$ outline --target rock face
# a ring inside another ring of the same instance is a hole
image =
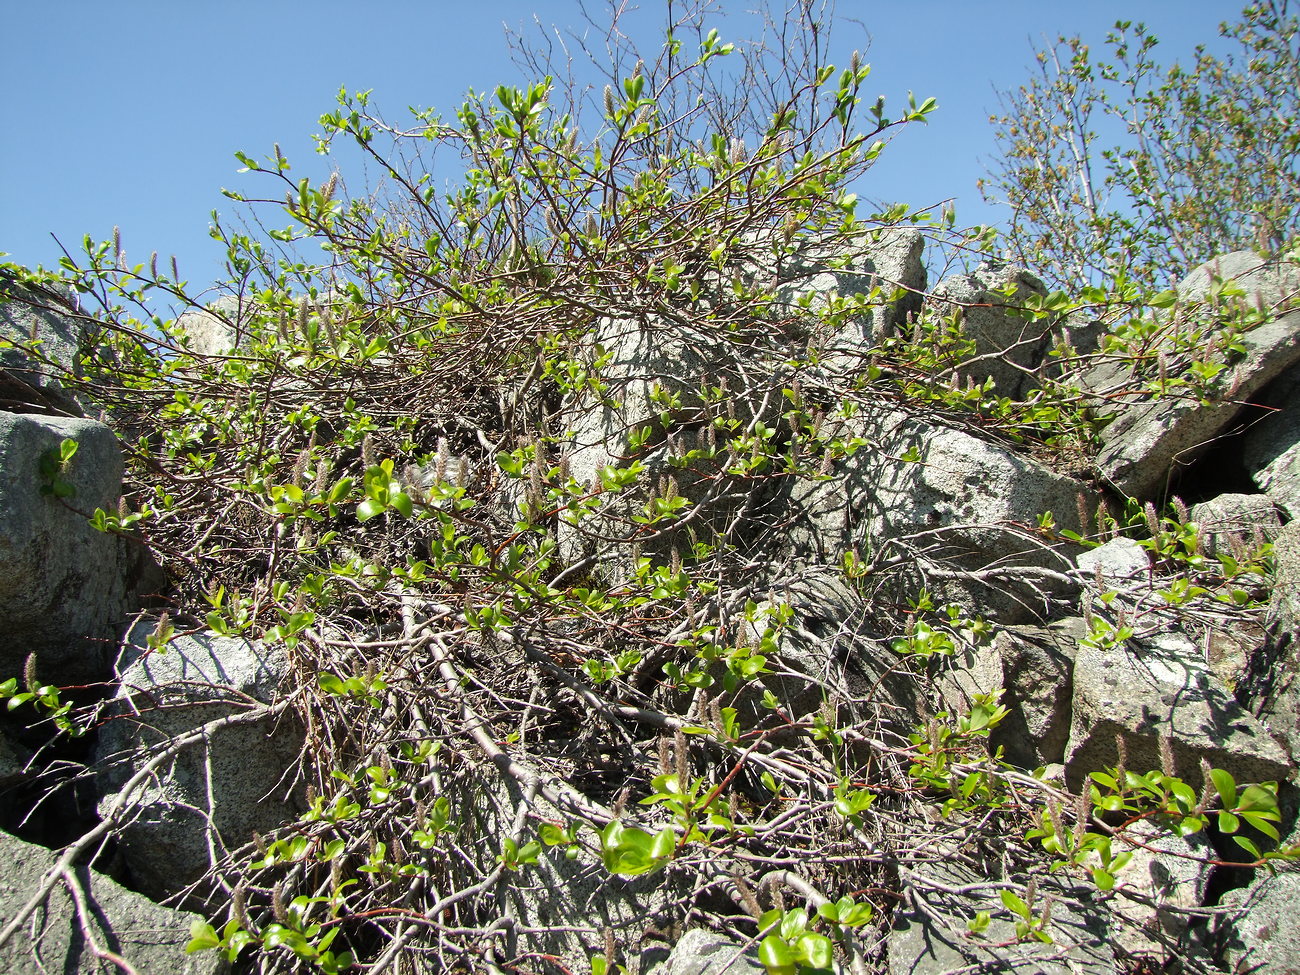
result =
[[[1148,574],[1151,567],[1150,559],[1147,553],[1135,539],[1120,537],[1111,540],[1093,549],[1080,553],[1075,562],[1090,581],[1100,580],[1102,587],[1125,585]]]
[[[1185,838],[1137,824],[1128,832],[1135,844],[1124,844],[1125,851],[1132,854],[1132,859],[1116,873],[1116,888],[1120,895],[1113,907],[1117,920],[1116,941],[1129,956],[1150,956],[1156,947],[1151,934],[1159,933],[1186,953],[1193,949],[1189,941],[1189,916],[1184,909],[1195,909],[1205,903],[1212,868],[1208,864],[1218,856],[1209,840],[1202,833]]]
[[[1030,295],[1045,296],[1046,290],[1042,282],[1021,268],[1008,265],[983,264],[973,273],[946,278],[935,286],[932,297],[939,314],[955,315],[960,319],[964,333],[974,342],[973,362],[960,370],[960,378],[980,384],[992,378],[997,395],[1020,399],[1036,386],[1034,374],[1042,363],[1051,336],[1047,324],[1014,312]]]
[[[1281,312],[1292,306],[1300,290],[1300,267],[1293,262],[1275,261],[1263,258],[1253,251],[1237,251],[1214,258],[1192,271],[1179,285],[1178,290],[1181,298],[1187,301],[1202,301],[1209,294],[1216,280],[1233,282],[1245,292],[1248,305],[1273,313]]]
[[[19,781],[23,776],[23,771],[30,757],[30,753],[19,744],[11,740],[4,727],[0,725],[0,789]]]
[[[1293,370],[1280,377],[1257,397],[1257,403],[1270,411],[1256,420],[1244,435],[1242,453],[1245,466],[1256,485],[1292,519],[1300,512],[1300,423],[1296,420],[1300,409],[1300,373]]]
[[[913,680],[891,670],[894,660],[880,655],[863,634],[867,601],[835,571],[825,566],[808,570],[797,579],[769,592],[771,598],[757,602],[757,620],[749,626],[751,643],[759,647],[766,636],[773,640],[780,666],[762,679],[762,689],[773,692],[787,714],[797,718],[818,713],[831,696],[846,702],[861,701],[868,707],[900,708],[906,713],[921,714],[922,708]],[[784,626],[773,626],[772,610],[778,607],[791,614]],[[753,705],[752,694],[742,693],[740,699]]]
[[[993,744],[1003,747],[1009,760],[1021,767],[1030,769],[1063,762],[1069,737],[1074,661],[1078,651],[1078,642],[1087,632],[1085,621],[1070,617],[1047,627],[1023,626],[1007,628],[996,636],[994,647],[1000,657],[1005,691],[1002,703],[1011,713],[992,737]]]
[[[1228,771],[1241,783],[1285,779],[1292,770],[1291,760],[1260,722],[1231,698],[1193,643],[1177,631],[1121,647],[1082,646],[1075,661],[1072,728],[1066,756],[1067,783],[1076,790],[1090,772],[1117,765],[1116,735],[1122,735],[1127,748],[1127,769],[1144,771],[1161,768],[1160,739],[1170,738],[1177,774],[1197,789],[1201,786],[1200,760]]]
[[[1272,542],[1281,530],[1282,525],[1274,502],[1264,495],[1236,494],[1224,494],[1191,507],[1189,515],[1200,527],[1200,547],[1209,554],[1232,553],[1235,546],[1253,547],[1260,541]]]
[[[59,415],[81,415],[80,406],[59,379],[66,371],[80,376],[79,355],[93,340],[97,330],[88,320],[77,316],[75,293],[58,286],[20,286],[0,276],[0,409],[18,412],[51,413]],[[3,348],[3,340],[13,344]]]
[[[695,929],[688,932],[677,942],[668,961],[652,969],[650,975],[764,975],[766,968],[758,962],[754,949],[701,929]]]
[[[122,459],[113,431],[102,424],[85,419],[0,413],[0,560],[0,679],[21,675],[27,654],[37,653],[39,679],[64,683],[88,683],[106,678],[117,629],[124,615],[124,585],[117,538],[92,529],[84,516],[99,507],[115,511],[121,489]],[[58,470],[59,445],[65,440],[76,441],[77,451],[63,470]],[[65,500],[41,491],[57,473]]]
[[[10,975],[93,975],[121,971],[183,975],[220,975],[228,970],[220,956],[212,952],[186,954],[190,923],[200,917],[163,907],[82,866],[70,870],[85,908],[80,911],[66,879],[57,880],[43,904],[17,935],[0,948],[0,970]],[[37,890],[58,858],[49,851],[0,832],[0,930],[9,922]],[[96,957],[96,949],[124,958],[133,968],[123,970],[107,957]]]
[[[1300,971],[1300,926],[1297,922],[1296,902],[1300,895],[1300,874],[1280,874],[1275,876],[1262,876],[1247,889],[1231,892],[1226,899],[1226,905],[1240,909],[1241,915],[1227,917],[1219,924],[1219,934],[1224,943],[1223,958],[1233,972],[1286,973]]]
[[[1230,392],[1208,405],[1191,396],[1140,400],[1124,405],[1102,433],[1103,445],[1097,459],[1098,467],[1122,493],[1145,498],[1160,491],[1175,472],[1189,464],[1234,423],[1242,407],[1272,382],[1300,363],[1300,311],[1280,314],[1243,333],[1242,343],[1247,352],[1231,369]],[[1273,308],[1295,291],[1297,272],[1292,265],[1261,262],[1255,255],[1245,252],[1226,256],[1195,270],[1179,287],[1180,296],[1190,302],[1202,297],[1213,272],[1233,277],[1246,293],[1243,303],[1249,308]]]
[[[855,551],[864,559],[880,556],[910,558],[920,571],[913,588],[927,587],[943,600],[955,599],[979,612],[1012,624],[1041,614],[1043,593],[1059,587],[1060,576],[1073,567],[1067,556],[1044,541],[1034,530],[1039,514],[1052,511],[1063,528],[1075,527],[1079,482],[962,431],[924,422],[895,409],[868,407],[852,420],[851,432],[863,441],[855,453],[835,467],[828,481],[796,483],[788,503],[795,517],[786,537],[795,556],[809,562],[837,562],[844,551]],[[941,559],[985,575],[954,580],[924,567]]]
[[[1035,975],[1117,975],[1118,971],[1109,941],[1110,932],[1105,914],[1093,902],[1093,894],[1084,888],[1075,889],[1055,882],[1038,885],[1040,897],[1053,896],[1049,933],[1056,943],[1048,944],[1028,941],[1017,944],[1012,915],[1001,903],[997,891],[974,871],[956,862],[927,864],[908,884],[909,898],[925,903],[925,909],[909,907],[898,911],[888,938],[889,975],[942,975],[959,969]],[[981,937],[969,938],[961,925],[980,911],[990,912],[990,924]],[[955,894],[972,885],[981,889]],[[1035,915],[1042,914],[1041,900],[1035,907]]]
[[[1238,691],[1238,696],[1267,726],[1294,758],[1300,755],[1300,681],[1297,677],[1297,668],[1300,663],[1300,523],[1292,522],[1282,530],[1274,543],[1275,579],[1268,617],[1268,639],[1261,651],[1251,660],[1249,670]]]
[[[219,298],[210,304],[206,310],[196,310],[185,313],[177,320],[177,324],[191,350],[200,355],[220,356],[230,354],[238,347],[241,337],[237,324],[240,310],[238,297],[226,295]]]
[[[294,818],[301,807],[291,782],[285,780],[304,743],[292,726],[269,717],[257,723],[228,728],[210,736],[208,742],[182,753],[133,804],[140,810],[123,832],[123,854],[138,888],[159,898],[179,893],[200,879],[212,865],[212,857],[251,842],[253,830],[269,831]],[[211,721],[243,711],[253,702],[272,703],[288,671],[284,651],[212,634],[178,637],[163,650],[148,651],[146,639],[152,624],[143,621],[128,634],[119,666],[120,689],[97,743],[96,765],[109,770],[102,782],[105,804],[117,799],[116,791],[147,758],[150,748]]]
[[[925,237],[917,228],[888,228],[866,232],[851,243],[830,248],[810,244],[775,263],[776,301],[795,311],[802,300],[811,299],[814,307],[823,307],[831,297],[869,296],[879,288],[880,297],[842,333],[829,341],[828,352],[832,361],[851,367],[863,351],[878,344],[904,326],[909,315],[920,310],[928,276],[922,261]],[[842,353],[845,357],[842,363],[836,358]],[[897,300],[888,300],[897,292]]]
[[[504,916],[518,918],[536,929],[529,942],[530,948],[560,961],[563,970],[575,971],[589,967],[589,959],[604,951],[606,931],[612,934],[624,963],[644,972],[665,956],[660,943],[644,937],[647,928],[669,925],[672,899],[685,893],[661,874],[623,878],[565,858],[561,848],[548,847],[539,855],[536,867],[526,872],[505,874],[492,893],[496,908]],[[453,807],[467,811],[470,834],[485,838],[467,851],[485,873],[494,866],[500,836],[510,834],[521,807],[548,822],[563,822],[569,817],[542,796],[526,797],[517,780],[498,777],[490,769],[485,777],[475,778],[452,798]]]

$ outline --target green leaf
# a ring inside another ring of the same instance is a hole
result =
[[[786,912],[781,921],[780,935],[788,941],[792,941],[807,928],[807,913],[800,907]]]
[[[1235,843],[1257,860],[1263,858],[1263,855],[1259,848],[1252,840],[1245,836],[1238,834],[1234,834],[1232,838]]]
[[[1279,830],[1268,820],[1275,818],[1262,813],[1243,811],[1240,816],[1258,830],[1277,842],[1280,838]]]
[[[676,835],[672,829],[666,827],[656,834],[649,850],[650,856],[656,859],[671,857],[676,850]]]
[[[759,946],[758,957],[761,964],[767,969],[768,975],[795,975],[797,969],[795,955],[790,946],[774,933],[764,938]]]
[[[349,477],[344,477],[333,484],[326,499],[331,504],[340,502],[350,494],[354,484],[354,479]]]
[[[384,510],[384,506],[373,499],[366,499],[357,507],[357,520],[363,523],[381,514]]]
[[[193,953],[202,950],[215,948],[219,946],[221,942],[214,928],[208,923],[198,918],[191,922],[190,931],[191,938],[185,949],[187,953]]]
[[[1248,785],[1242,790],[1239,801],[1236,807],[1239,812],[1252,811],[1267,815],[1276,821],[1281,821],[1277,811],[1278,806],[1275,783],[1265,783]]]
[[[1003,890],[1000,894],[1001,901],[1006,908],[1014,913],[1027,920],[1030,918],[1030,912],[1028,906],[1022,899],[1013,892],[1009,890]]]
[[[820,969],[830,969],[833,959],[833,945],[829,938],[819,933],[813,932],[807,932],[799,937],[797,944],[802,958],[809,967]]]

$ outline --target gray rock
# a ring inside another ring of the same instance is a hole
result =
[[[759,644],[772,624],[769,612],[775,604],[791,610],[790,620],[775,635],[775,651],[767,664],[772,673],[764,674],[759,682],[740,690],[737,704],[753,703],[767,689],[774,693],[786,714],[796,718],[818,713],[831,697],[852,711],[860,701],[922,718],[914,679],[895,666],[894,656],[866,637],[867,600],[846,581],[838,568],[815,567],[769,586],[769,598],[757,601],[758,620],[747,626],[754,646]],[[866,719],[865,714],[846,715],[852,721]]]
[[[735,942],[712,932],[701,929],[690,930],[678,941],[666,963],[653,969],[654,975],[764,975],[767,969],[758,961],[756,948]]]
[[[1043,283],[1022,268],[1006,265],[984,264],[974,272],[945,278],[933,290],[931,312],[943,316],[955,313],[960,316],[964,334],[975,343],[974,362],[961,368],[959,378],[981,384],[991,377],[998,395],[1019,399],[1038,386],[1034,374],[1040,367],[1051,340],[1050,323],[1045,320],[1036,321],[1009,311],[1032,295],[1046,295]]]
[[[1291,370],[1277,379],[1256,399],[1259,405],[1273,410],[1252,424],[1243,437],[1242,450],[1243,461],[1255,484],[1293,519],[1300,515],[1300,424],[1296,421],[1300,410],[1300,370]]]
[[[206,310],[195,310],[184,313],[176,320],[176,325],[191,350],[200,355],[215,356],[228,355],[238,347],[243,337],[239,326],[240,310],[239,299],[235,296],[225,295],[210,303]]]
[[[715,336],[684,335],[680,329],[659,328],[635,322],[605,320],[598,325],[591,339],[596,351],[608,358],[600,372],[609,388],[602,404],[581,407],[576,401],[570,403],[571,417],[567,425],[575,433],[569,460],[570,474],[583,484],[590,484],[603,466],[616,462],[628,453],[628,435],[644,424],[656,426],[663,433],[674,427],[700,427],[704,414],[698,391],[702,383],[726,383],[733,393],[733,410],[750,417],[756,404],[745,400],[746,393],[737,368],[743,351]],[[681,402],[675,406],[655,401],[657,395],[677,398]]]
[[[1241,685],[1251,660],[1264,645],[1267,638],[1267,630],[1253,619],[1229,620],[1225,628],[1209,627],[1204,637],[1207,661],[1214,674],[1229,688],[1236,689]]]
[[[937,673],[932,683],[943,710],[951,714],[964,714],[970,711],[976,696],[1004,691],[1005,677],[1000,649],[995,643],[964,647],[950,657],[935,659]]]
[[[1267,496],[1229,493],[1192,506],[1189,511],[1190,518],[1199,525],[1198,539],[1201,549],[1208,554],[1233,553],[1233,536],[1248,549],[1256,548],[1257,540],[1272,542],[1281,530],[1281,520],[1274,502]]]
[[[1274,584],[1267,620],[1268,637],[1261,649],[1251,659],[1245,677],[1237,690],[1238,697],[1265,723],[1293,757],[1300,757],[1300,680],[1297,676],[1300,657],[1300,522],[1292,522],[1282,529],[1273,545],[1275,569]]]
[[[1028,941],[1017,943],[1012,915],[1001,903],[999,891],[991,886],[957,895],[925,884],[923,878],[908,882],[909,905],[897,910],[887,943],[888,975],[944,975],[955,970],[1024,975],[1114,975],[1118,971],[1109,941],[1109,923],[1103,910],[1092,901],[1094,890],[1068,887],[1054,878],[1039,878],[1036,903],[1030,907],[1039,915],[1045,896],[1053,897],[1049,928],[1054,944]],[[928,864],[914,872],[950,888],[987,884],[988,879],[954,861]],[[988,928],[980,938],[966,937],[966,923],[982,910],[992,915]],[[925,910],[911,906],[917,898],[925,902]]]
[[[1186,301],[1201,301],[1207,297],[1215,278],[1233,281],[1247,293],[1247,303],[1252,307],[1258,307],[1274,312],[1281,312],[1297,306],[1297,298],[1300,294],[1300,264],[1282,259],[1262,258],[1254,251],[1237,251],[1214,258],[1190,272],[1178,287],[1179,296]]]
[[[1079,482],[965,432],[924,421],[888,406],[864,406],[847,426],[845,437],[860,437],[863,446],[833,469],[829,480],[796,482],[790,489],[790,522],[784,537],[795,555],[807,562],[838,563],[844,552],[856,551],[865,561],[879,556],[907,558],[915,568],[910,596],[924,586],[941,602],[956,601],[973,611],[1009,624],[1035,618],[1045,612],[1047,596],[1074,565],[1067,555],[1048,544],[1036,531],[1038,515],[1052,510],[1060,527],[1077,529]],[[910,463],[900,458],[914,449],[920,459]]]
[[[0,378],[0,408],[20,412],[37,412],[80,416],[83,412],[75,397],[65,388],[61,380],[69,376],[81,376],[80,355],[93,343],[100,329],[90,318],[80,315],[76,294],[69,288],[57,285],[39,286],[19,285],[0,276]]]
[[[17,822],[27,811],[23,788],[16,788],[32,778],[33,770],[29,766],[32,755],[30,750],[12,737],[10,730],[4,723],[0,723],[0,820],[7,822]]]
[[[29,751],[20,744],[12,740],[5,727],[0,724],[0,788],[13,784],[25,777],[27,764],[31,756]],[[0,802],[4,798],[0,796]]]
[[[1246,290],[1245,305],[1273,310],[1277,316],[1243,334],[1246,355],[1231,369],[1231,394],[1208,404],[1187,398],[1140,398],[1122,407],[1113,421],[1101,432],[1102,446],[1097,459],[1098,468],[1124,493],[1136,497],[1148,497],[1162,490],[1176,468],[1188,465],[1232,425],[1240,411],[1240,404],[1257,396],[1268,384],[1300,362],[1300,311],[1287,311],[1283,296],[1294,291],[1299,273],[1293,264],[1266,264],[1248,252],[1224,256],[1197,269],[1179,286],[1180,296],[1189,301],[1204,297],[1207,283],[1216,268],[1229,274]],[[1087,381],[1094,390],[1115,377],[1114,369],[1105,369]]]
[[[1153,400],[1145,397],[1124,407],[1101,434],[1102,446],[1097,462],[1100,469],[1122,492],[1135,497],[1147,497],[1163,489],[1172,472],[1189,464],[1232,425],[1240,409],[1239,402],[1247,400],[1284,371],[1300,362],[1300,312],[1292,312],[1246,332],[1242,340],[1248,354],[1234,367],[1232,396],[1206,404],[1195,400],[1168,398]]]
[[[998,631],[994,645],[1001,657],[1005,692],[1001,702],[1010,712],[991,737],[992,744],[1003,748],[1006,759],[1019,767],[1031,769],[1063,762],[1070,731],[1074,660],[1078,652],[1078,642],[1088,631],[1083,619],[1071,617],[1044,627],[1026,626],[1009,627]]]
[[[1179,945],[1184,954],[1190,951],[1187,909],[1203,907],[1212,870],[1211,862],[1219,857],[1204,832],[1183,838],[1137,822],[1123,833],[1137,842],[1132,845],[1118,841],[1112,849],[1131,853],[1132,859],[1115,873],[1117,897],[1111,904],[1115,919],[1115,942],[1131,956],[1151,954],[1163,957],[1165,953],[1160,937]]]
[[[1272,543],[1275,567],[1273,592],[1268,616],[1270,625],[1279,635],[1288,635],[1293,639],[1300,627],[1300,522],[1292,522],[1282,529]]]
[[[1097,352],[1107,331],[1106,324],[1083,313],[1077,312],[1068,316],[1053,328],[1057,339],[1072,348],[1077,355],[1090,355]]]
[[[659,943],[643,937],[648,927],[666,927],[679,919],[679,897],[688,897],[682,876],[664,871],[628,878],[613,875],[584,855],[569,861],[559,848],[544,848],[536,866],[520,873],[507,873],[494,890],[495,910],[528,930],[519,934],[518,944],[505,946],[510,953],[533,952],[558,960],[558,971],[590,971],[590,958],[604,952],[606,931],[611,932],[630,971],[645,971],[664,958]],[[480,775],[446,785],[456,792],[451,804],[462,816],[460,836],[480,837],[479,841],[461,846],[485,874],[495,867],[502,836],[509,835],[519,808],[525,804],[533,821],[565,822],[571,818],[542,796],[527,797],[517,780],[490,767]],[[567,749],[572,742],[556,743]]]
[[[270,831],[290,820],[303,808],[289,777],[304,744],[303,732],[285,717],[231,727],[212,735],[210,741],[181,753],[133,803],[139,811],[122,830],[122,851],[138,889],[159,899],[179,893],[200,879],[213,864],[209,843],[217,855],[250,842],[254,831]],[[102,808],[116,800],[118,790],[147,758],[150,749],[212,720],[243,711],[249,700],[271,704],[289,669],[284,650],[211,634],[176,637],[163,651],[147,651],[146,637],[154,623],[144,620],[128,634],[119,664],[120,685],[94,751],[97,767],[107,770],[101,780]]]
[[[121,887],[108,878],[84,867],[75,867],[72,872],[85,896],[86,924],[97,947],[120,955],[141,975],[219,975],[229,970],[217,952],[185,953],[190,925],[198,916],[166,908]],[[10,975],[116,975],[121,969],[109,960],[97,958],[88,940],[67,882],[60,880],[18,935],[0,948],[0,970]],[[2,929],[36,890],[58,858],[51,851],[0,832],[0,922]]]
[[[1241,783],[1288,779],[1293,763],[1264,726],[1231,697],[1190,640],[1175,631],[1120,646],[1104,648],[1081,646],[1075,661],[1071,735],[1065,760],[1067,785],[1077,790],[1090,773],[1117,765],[1116,734],[1123,734],[1127,752],[1127,769],[1139,773],[1161,768],[1160,740],[1169,736],[1178,775],[1197,789],[1201,784],[1200,759],[1229,772]]]
[[[1093,549],[1081,553],[1076,560],[1076,564],[1089,580],[1100,578],[1103,587],[1119,586],[1150,574],[1151,564],[1147,551],[1135,540],[1125,537],[1117,537]]]
[[[37,653],[39,680],[63,684],[87,683],[107,678],[115,635],[124,615],[124,586],[117,538],[92,529],[84,516],[99,507],[114,511],[121,491],[122,459],[114,434],[107,426],[85,419],[0,413],[0,594],[0,679],[21,675],[27,654]],[[63,439],[76,440],[78,451],[60,476],[74,491],[68,502],[43,494],[42,457],[51,451],[56,459]]]
[[[1300,900],[1300,875],[1292,873],[1262,874],[1246,889],[1230,892],[1224,899],[1225,906],[1240,907],[1242,914],[1227,917],[1220,921],[1219,931],[1224,943],[1224,959],[1234,972],[1286,975],[1300,971],[1300,916],[1295,907]]]
[[[920,310],[928,276],[922,261],[924,234],[916,227],[889,227],[866,231],[855,240],[828,246],[812,242],[758,270],[754,276],[775,287],[777,306],[785,305],[793,316],[801,314],[801,303],[811,298],[812,309],[825,308],[832,295],[869,297],[879,288],[880,295],[840,333],[825,338],[823,365],[831,371],[860,369],[864,353],[901,329],[913,313]],[[889,299],[899,289],[904,293],[896,300]]]
[[[624,538],[637,529],[630,519],[641,513],[648,497],[666,477],[672,476],[681,495],[698,502],[710,498],[710,487],[698,465],[685,469],[669,462],[698,446],[711,417],[722,407],[705,407],[699,395],[700,385],[727,386],[729,408],[746,421],[765,408],[764,390],[748,387],[740,363],[751,352],[719,336],[624,322],[603,322],[597,328],[592,341],[610,358],[602,371],[609,388],[602,403],[581,406],[571,401],[566,425],[574,435],[567,459],[570,476],[595,490],[599,488],[602,468],[640,463],[643,469],[636,483],[621,493],[602,493],[600,510],[575,529],[562,519],[558,535],[562,553],[570,562],[599,553],[597,568],[602,576],[612,580],[626,578],[635,568],[625,545],[608,545],[600,537]],[[737,506],[722,499],[711,499],[696,526],[705,535],[722,530]],[[632,460],[629,436],[641,429],[649,429],[649,439]],[[665,553],[674,541],[670,534],[649,545],[646,555]]]
[[[827,245],[809,244],[779,259],[753,243],[749,277],[777,290],[776,305],[788,304],[795,321],[793,338],[772,329],[732,334],[720,329],[695,331],[679,323],[602,320],[589,338],[593,353],[607,358],[598,371],[607,388],[599,399],[587,394],[571,397],[565,405],[564,425],[573,433],[566,459],[570,475],[583,485],[598,484],[600,471],[608,465],[628,466],[631,452],[628,439],[634,431],[649,429],[649,440],[635,454],[645,471],[638,485],[619,496],[604,495],[601,512],[585,524],[597,535],[627,534],[626,522],[644,505],[649,490],[670,474],[683,495],[697,502],[720,484],[706,473],[671,465],[669,460],[700,444],[713,418],[725,412],[745,422],[761,417],[771,426],[780,425],[781,386],[794,378],[788,363],[794,341],[799,355],[811,344],[820,347],[822,372],[857,374],[868,351],[918,305],[926,274],[920,258],[924,238],[915,229],[874,231],[834,252]],[[799,302],[804,296],[823,304],[831,293],[869,295],[879,288],[883,294],[835,335],[798,335]],[[571,561],[596,552],[590,536],[561,525],[560,548]],[[710,500],[695,527],[722,529],[734,515],[738,504]],[[600,571],[615,578],[631,567],[614,549],[601,552]],[[699,393],[702,386],[726,389],[722,404],[705,405]],[[903,296],[891,302],[895,288],[903,288]]]

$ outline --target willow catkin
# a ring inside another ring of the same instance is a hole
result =
[[[1086,495],[1081,491],[1076,494],[1076,513],[1078,518],[1080,534],[1086,536],[1089,531],[1089,526],[1090,522],[1088,505]]]
[[[247,888],[245,883],[241,881],[232,891],[230,917],[237,922],[243,930],[253,932],[253,927],[246,908]]]
[[[283,885],[278,883],[272,887],[272,909],[273,915],[278,923],[282,925],[289,925],[289,918],[284,899],[285,895]]]
[[[1159,741],[1159,750],[1161,762],[1161,768],[1165,775],[1172,778],[1177,776],[1177,768],[1176,759],[1173,747],[1173,738],[1168,735],[1161,735]]]
[[[1179,496],[1175,495],[1170,499],[1170,504],[1173,509],[1180,524],[1186,524],[1190,519],[1190,515],[1189,510],[1186,504]]]

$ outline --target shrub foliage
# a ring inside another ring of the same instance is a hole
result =
[[[930,853],[916,832],[937,808],[964,843],[987,843],[1028,870],[1076,869],[1108,889],[1127,855],[1111,846],[1135,822],[1193,833],[1215,818],[1226,836],[1245,823],[1275,837],[1276,791],[1206,774],[1198,792],[1167,770],[1100,770],[1082,796],[1005,763],[988,738],[1007,714],[994,693],[909,724],[868,694],[825,689],[785,666],[781,646],[801,623],[778,596],[803,569],[755,562],[754,538],[782,533],[781,485],[824,479],[859,446],[851,419],[864,404],[893,401],[1050,459],[1085,450],[1098,421],[1071,378],[1086,362],[1063,340],[1032,402],[1015,402],[957,376],[972,347],[956,316],[925,312],[846,370],[824,368],[825,344],[851,324],[905,298],[886,283],[867,295],[793,295],[773,267],[851,261],[907,213],[860,214],[849,185],[872,164],[892,129],[925,120],[935,103],[911,99],[901,112],[860,96],[870,68],[856,56],[841,70],[819,62],[824,26],[810,18],[778,49],[728,42],[689,10],[649,59],[620,46],[609,85],[590,93],[563,89],[541,71],[534,83],[469,97],[451,118],[420,110],[399,124],[384,120],[365,93],[344,91],[322,120],[321,151],[347,142],[384,174],[379,187],[354,194],[340,175],[314,186],[281,153],[240,159],[268,188],[250,202],[258,235],[216,225],[231,270],[219,319],[238,344],[200,353],[184,323],[144,311],[158,296],[198,309],[175,270],[128,262],[117,239],[65,264],[104,331],[75,381],[119,430],[131,461],[121,509],[84,513],[99,527],[151,548],[170,579],[153,643],[197,629],[282,644],[294,670],[287,703],[309,734],[295,784],[305,811],[297,823],[219,854],[193,943],[263,971],[425,970],[540,968],[575,935],[590,947],[592,972],[614,971],[655,932],[636,911],[594,932],[582,916],[523,931],[510,899],[600,887],[592,902],[644,895],[655,924],[707,921],[756,939],[769,972],[826,969],[835,953],[871,963],[900,885]],[[838,579],[862,600],[852,633],[924,696],[947,661],[991,639],[978,609],[895,595],[916,562],[905,542],[897,552],[836,552]],[[1146,538],[1171,583],[1169,606],[1130,618],[1114,593],[1094,618],[1094,638],[1114,644],[1169,615],[1258,613],[1267,550],[1206,559],[1185,519],[1135,508],[1093,526]],[[624,322],[721,364],[695,387],[647,386],[660,420],[615,433],[627,450],[576,477],[573,426],[619,406],[602,335]],[[1155,363],[1153,328],[1136,318],[1115,327],[1105,354],[1129,357],[1128,391],[1205,396],[1234,348],[1190,339]],[[73,708],[32,676],[0,685],[13,707],[35,707],[67,732],[94,726],[95,705]],[[1008,871],[1002,902],[1017,941],[1051,941],[1048,909]],[[1108,299],[1099,292],[1027,300],[1020,314],[1039,322]],[[1046,513],[1022,532],[1045,546],[1065,543]],[[435,178],[451,155],[464,171],[449,191]],[[1235,336],[1255,319],[1227,312],[1219,330]],[[796,711],[790,687],[812,689],[817,704]],[[971,938],[985,937],[988,914],[968,919]],[[761,79],[765,114],[746,96]],[[1252,860],[1272,857],[1241,836]]]

